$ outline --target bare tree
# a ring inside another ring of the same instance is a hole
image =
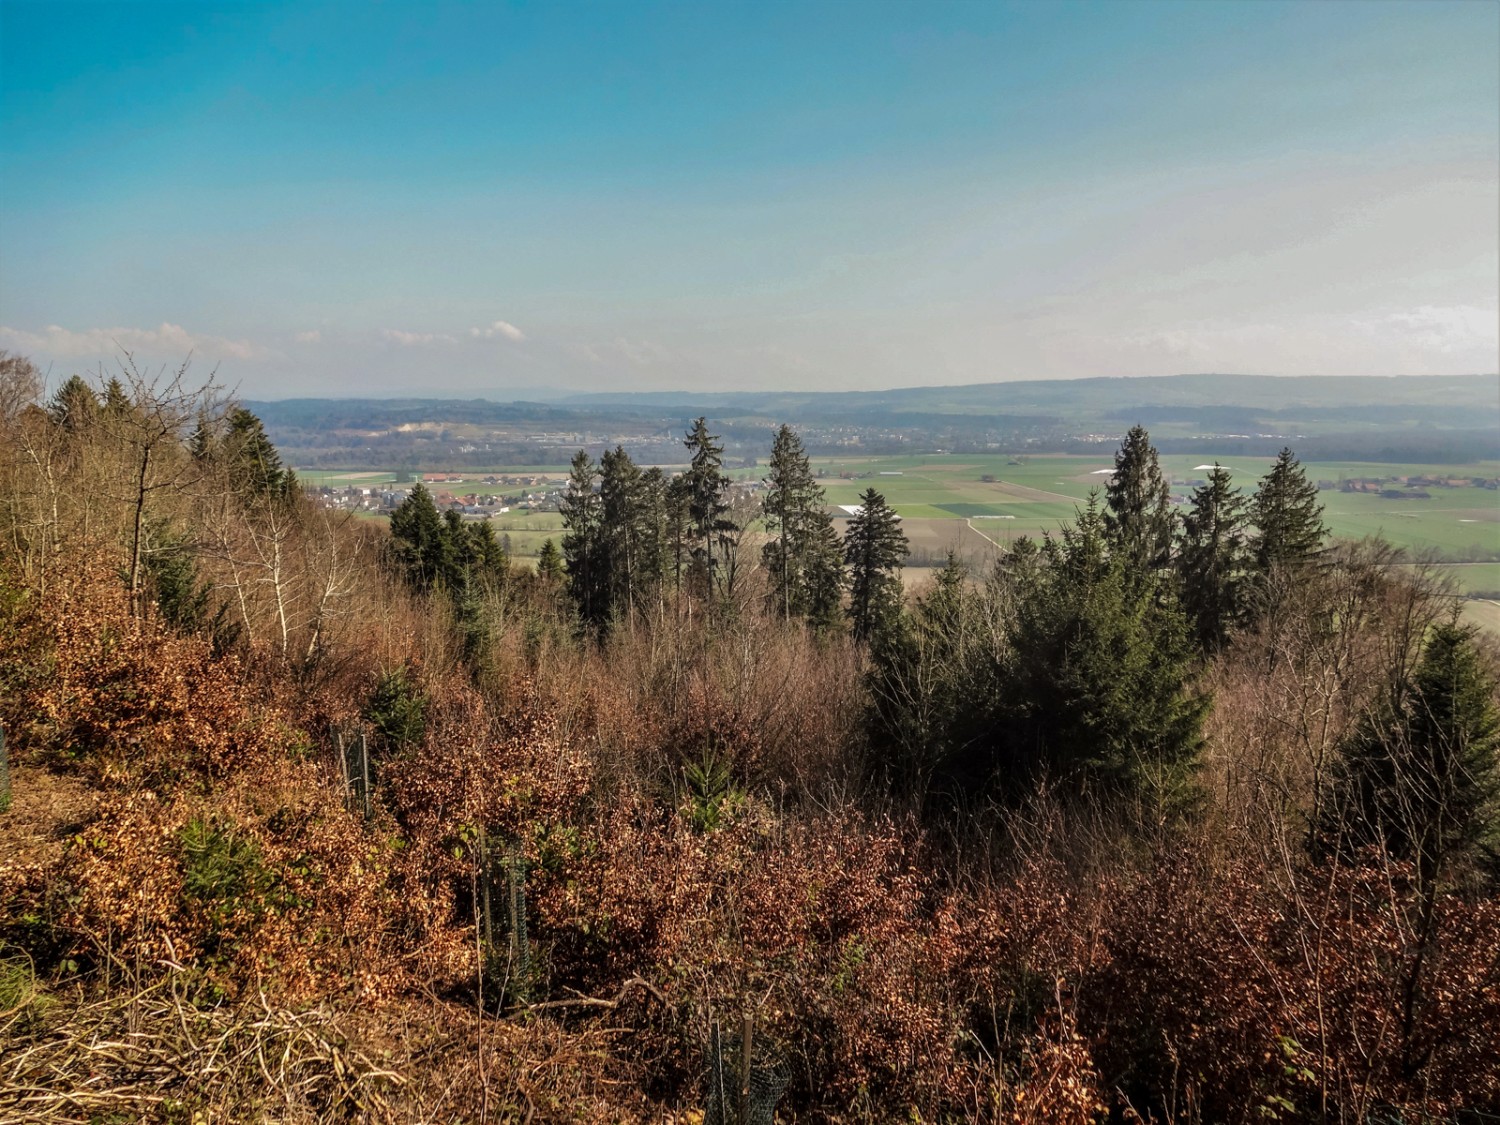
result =
[[[159,492],[185,492],[202,478],[200,466],[183,448],[188,426],[210,409],[218,392],[212,373],[204,386],[189,390],[186,385],[190,357],[173,372],[149,376],[139,371],[132,354],[123,353],[121,364],[126,386],[112,379],[107,389],[101,423],[123,461],[123,479],[117,482],[117,497],[127,505],[129,554],[127,587],[133,614],[142,614],[144,606],[145,532],[148,505]]]

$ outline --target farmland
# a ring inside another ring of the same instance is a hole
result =
[[[815,460],[831,503],[852,505],[865,487],[876,487],[906,520],[961,522],[998,543],[1059,528],[1108,476],[1109,458],[1037,456],[1021,460],[1004,457],[928,457]],[[1436,549],[1446,558],[1494,563],[1500,552],[1500,491],[1473,487],[1432,489],[1428,498],[1390,500],[1372,493],[1352,493],[1331,489],[1320,492],[1327,524],[1336,537],[1378,536],[1411,549]],[[1457,468],[1450,466],[1312,462],[1304,465],[1309,479],[1335,482],[1353,478],[1460,474],[1484,477],[1500,475],[1500,462],[1484,462]],[[1205,472],[1194,468],[1213,459],[1168,455],[1161,459],[1176,496],[1186,497]],[[1500,590],[1500,567],[1480,566],[1455,568],[1467,588]],[[1225,461],[1240,487],[1250,491],[1271,462],[1240,458]],[[941,529],[924,529],[924,538],[942,535]]]
[[[1102,488],[1112,464],[1110,457],[921,454],[913,456],[812,458],[830,505],[855,505],[865,488],[877,487],[902,517],[916,567],[938,563],[950,548],[977,565],[1018,536],[1054,532],[1068,521],[1094,488]],[[1437,550],[1445,560],[1466,563],[1451,568],[1462,589],[1478,592],[1500,592],[1500,491],[1474,487],[1429,488],[1427,498],[1389,499],[1374,493],[1344,492],[1336,487],[1319,492],[1327,523],[1336,537],[1380,536],[1395,544],[1417,550]],[[1421,476],[1500,477],[1500,462],[1486,461],[1461,466],[1348,462],[1305,462],[1307,477],[1337,485],[1345,480]],[[515,555],[533,558],[546,538],[559,538],[562,526],[556,513],[511,511],[491,518],[497,535],[508,535]],[[464,473],[464,483],[432,486],[466,494],[507,495],[521,490],[515,483],[484,484],[483,476],[543,476],[556,482],[566,475],[566,465],[501,467]],[[1160,459],[1178,497],[1186,497],[1212,457],[1166,454]],[[300,473],[304,484],[337,487],[390,485],[395,473],[307,471]],[[1253,458],[1223,458],[1241,488],[1251,491],[1271,462]],[[764,468],[732,470],[731,475],[741,481],[758,479]]]

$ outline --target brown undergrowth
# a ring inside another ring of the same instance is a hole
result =
[[[297,667],[256,653],[226,654],[130,609],[107,558],[78,554],[38,593],[11,577],[1,637],[18,801],[0,820],[0,840],[29,841],[0,855],[1,1119],[198,1121],[671,1120],[697,1108],[710,1022],[752,1020],[758,1053],[787,1075],[783,1120],[1103,1121],[1454,1120],[1499,1102],[1500,918],[1492,901],[1426,894],[1399,863],[1322,867],[1302,855],[1285,801],[1249,832],[1217,806],[1199,823],[1126,847],[1073,808],[989,813],[1003,838],[979,864],[870,789],[857,650],[751,614],[705,629],[664,622],[534,663],[517,646],[471,677],[432,615],[392,594],[383,616],[346,630],[361,641],[318,667]],[[532,969],[524,992],[487,987],[480,890],[495,848],[524,869]],[[398,667],[422,702],[421,738],[409,743],[376,732],[367,705],[383,675]],[[335,736],[361,728],[373,753],[374,798],[368,815],[347,795]]]

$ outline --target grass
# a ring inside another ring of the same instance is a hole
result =
[[[903,517],[915,519],[967,519],[979,533],[1003,543],[1021,534],[1035,535],[1066,523],[1093,488],[1102,488],[1107,477],[1095,471],[1113,467],[1110,458],[1040,455],[1016,463],[1004,456],[951,456],[815,459],[815,467],[826,472],[821,481],[834,504],[853,504],[867,487],[876,487]],[[1389,500],[1370,494],[1324,491],[1319,494],[1331,532],[1338,537],[1380,536],[1395,544],[1418,549],[1435,548],[1448,557],[1485,557],[1500,554],[1500,492],[1475,488],[1435,489],[1426,500]],[[1407,475],[1500,476],[1500,461],[1461,466],[1368,464],[1351,462],[1310,462],[1303,465],[1309,479],[1338,481],[1344,478]],[[1163,456],[1162,467],[1174,481],[1174,494],[1186,496],[1203,473],[1194,467],[1214,461],[1211,456]],[[1270,465],[1269,459],[1225,458],[1239,485],[1249,493]]]
[[[1500,601],[1471,599],[1463,603],[1464,620],[1500,637]]]
[[[1092,490],[1102,488],[1113,458],[1046,454],[1030,456],[921,454],[883,457],[816,457],[811,461],[831,504],[854,505],[869,486],[878,489],[905,520],[951,521],[951,525],[923,526],[923,542],[970,542],[973,533],[1003,545],[1021,535],[1038,536],[1067,524]],[[1500,553],[1500,492],[1474,488],[1436,488],[1429,499],[1391,500],[1374,495],[1327,490],[1320,493],[1328,526],[1335,537],[1380,536],[1401,547],[1437,550],[1448,559],[1472,559],[1483,565],[1455,569],[1465,590],[1500,590],[1500,569],[1485,569]],[[1349,478],[1422,475],[1495,478],[1500,475],[1500,462],[1490,461],[1464,465],[1308,462],[1303,465],[1310,480],[1337,481]],[[512,513],[492,520],[497,535],[508,534],[517,557],[534,557],[546,538],[559,538],[562,524],[555,513]],[[566,475],[566,466],[524,466],[465,471],[465,483],[447,488],[462,493],[511,494],[519,487],[482,484],[484,475],[545,475],[554,480]],[[1195,467],[1215,461],[1212,455],[1164,455],[1161,466],[1174,482],[1174,494],[1186,496],[1203,473]],[[307,471],[299,473],[306,484],[373,486],[393,482],[396,474]],[[1270,466],[1271,459],[1220,457],[1247,494]],[[756,479],[765,469],[731,471],[735,479]]]

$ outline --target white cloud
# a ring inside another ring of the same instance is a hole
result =
[[[412,347],[454,343],[454,338],[446,334],[432,333],[417,333],[394,329],[387,329],[382,332],[382,336],[388,341],[401,346]]]
[[[1355,321],[1358,327],[1382,342],[1449,354],[1474,350],[1500,351],[1500,314],[1494,309],[1484,309],[1473,305],[1445,306],[1428,305]]]
[[[321,342],[322,338],[320,330],[311,330],[296,333],[294,337],[296,342],[304,344],[316,344]]]
[[[263,350],[248,341],[195,334],[178,325],[165,322],[156,329],[119,328],[95,328],[76,331],[50,324],[38,334],[0,325],[0,340],[24,352],[43,354],[58,358],[103,358],[113,356],[122,351],[160,357],[179,358],[195,353],[212,358],[230,358],[248,360],[263,357]]]
[[[616,338],[612,344],[613,349],[632,365],[638,367],[655,367],[672,362],[676,357],[670,349],[653,341],[644,339],[633,339],[622,336]]]
[[[482,328],[476,327],[470,329],[470,335],[475,338],[486,339],[501,337],[514,342],[520,342],[526,339],[525,335],[517,326],[502,320],[497,320],[489,326]]]

